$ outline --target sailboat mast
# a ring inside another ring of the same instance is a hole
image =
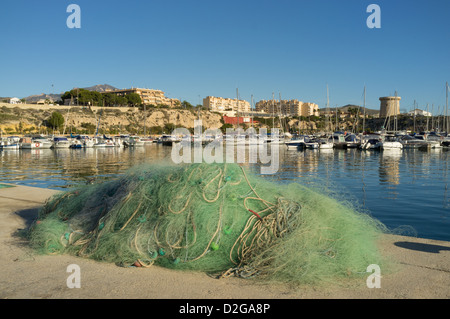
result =
[[[144,102],[144,138],[146,135],[146,105]]]
[[[251,127],[253,127],[253,93],[251,96]]]
[[[236,105],[237,109],[236,114],[237,112],[237,128],[239,132],[239,126],[240,128],[239,121],[239,96],[238,87],[236,90],[237,101]]]
[[[284,126],[282,122],[282,108],[281,93],[279,93],[280,104],[279,113],[279,121],[280,129],[281,127],[284,132]]]
[[[434,120],[434,104],[432,104],[431,113],[431,127],[433,131],[435,131]]]
[[[398,117],[397,111],[397,107],[395,107],[394,122],[394,134],[397,133],[398,126],[397,115]],[[395,102],[396,104],[399,103],[397,99],[398,95],[396,90],[395,93]]]
[[[416,132],[416,101],[414,100],[413,118],[413,131]]]
[[[328,115],[327,120],[328,124],[327,122],[327,129],[331,131],[331,116],[329,108],[329,93],[328,84],[327,86],[327,111]]]
[[[446,113],[445,111],[446,119],[446,133],[448,134],[450,124],[449,126],[449,124],[448,113],[447,115],[448,109],[448,82],[446,82]]]
[[[336,117],[335,121],[336,119],[335,128],[336,133],[338,130],[338,110],[337,103],[335,108],[336,112]]]
[[[272,94],[272,130],[274,127],[274,117],[275,107],[274,102],[275,104],[274,99],[274,91]]]
[[[365,125],[366,111],[366,103],[365,105],[366,98],[366,86],[364,86],[364,92],[363,109],[363,126],[362,133],[364,134],[365,129]]]

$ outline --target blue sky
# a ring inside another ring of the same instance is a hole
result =
[[[349,103],[362,104],[364,84],[367,90],[366,106],[379,109],[379,97],[397,93],[402,97],[401,109],[411,110],[415,99],[421,109],[434,104],[434,110],[445,105],[445,82],[450,80],[450,0],[386,0],[316,0],[312,1],[290,0],[249,0],[233,1],[175,0],[153,1],[54,0],[42,1],[3,0],[1,4],[0,95],[21,97],[43,93],[58,93],[74,88],[106,83],[119,88],[132,87],[144,87],[164,90],[168,96],[198,104],[208,95],[235,98],[237,87],[241,98],[249,101],[252,94],[255,101],[272,98],[272,93],[285,99],[295,98],[325,106],[327,84],[330,92],[330,106],[341,106]],[[70,29],[66,26],[67,6],[73,2],[81,7],[81,29]],[[366,7],[373,2],[381,7],[381,29],[368,29]]]

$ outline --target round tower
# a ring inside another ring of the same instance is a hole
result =
[[[401,97],[395,96],[389,96],[387,97],[381,97],[379,98],[380,102],[380,118],[385,118],[389,116],[399,115],[400,111],[400,103]]]

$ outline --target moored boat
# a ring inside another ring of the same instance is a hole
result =
[[[20,147],[20,143],[19,145],[20,138],[15,136],[9,136],[11,137],[3,138],[1,139],[0,144],[0,149],[3,150],[18,150]]]
[[[56,149],[65,148],[69,148],[71,144],[71,142],[65,137],[54,137],[53,140],[52,148]]]
[[[44,148],[42,143],[40,141],[36,140],[34,140],[30,137],[24,137],[20,139],[20,148],[25,149],[40,149]]]
[[[309,138],[307,136],[301,135],[297,135],[295,136],[294,136],[290,139],[284,142],[288,149],[300,149],[305,147],[306,140],[307,141],[309,141]]]

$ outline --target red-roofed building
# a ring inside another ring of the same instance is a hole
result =
[[[225,124],[230,124],[234,125],[238,124],[238,120],[239,120],[239,124],[251,124],[252,121],[250,117],[231,117],[224,115],[223,118]],[[254,124],[256,124],[259,122],[257,121],[253,121]]]

